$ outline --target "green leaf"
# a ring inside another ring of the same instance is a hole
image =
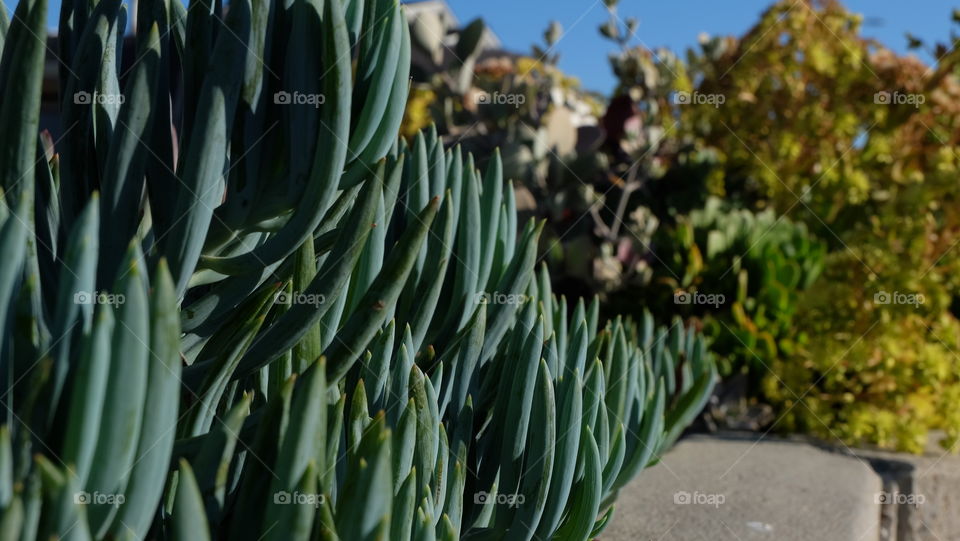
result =
[[[61,125],[75,129],[78,135],[66,138],[61,146],[61,185],[64,222],[68,227],[73,225],[78,215],[96,186],[100,171],[97,161],[99,155],[95,143],[94,100],[105,60],[104,50],[114,46],[116,36],[110,37],[117,24],[121,6],[121,0],[107,0],[94,4],[77,2],[73,11],[73,32],[64,38],[77,48],[61,48],[66,53],[62,56],[68,63],[61,72]],[[102,141],[100,152],[107,148],[107,143]],[[71,16],[65,8],[60,15]],[[88,19],[87,8],[92,8]]]
[[[505,270],[495,290],[499,294],[517,297],[525,294],[533,272],[533,267],[536,260],[538,240],[544,224],[542,221],[538,226],[531,220],[524,232],[517,254]],[[506,333],[511,324],[519,303],[495,303],[488,312],[488,321],[481,362],[485,362],[493,356],[500,341]]]
[[[570,501],[572,505],[568,514],[552,539],[559,541],[588,541],[589,537],[599,510],[602,491],[601,467],[599,451],[590,428],[585,428],[581,434],[581,456],[578,467],[582,466],[584,474],[580,481],[575,484]]]
[[[13,307],[11,303],[17,281],[21,274],[25,259],[30,219],[33,203],[33,182],[26,182],[22,189],[16,209],[12,209],[0,223],[0,253],[4,254],[4,263],[0,268],[0,329],[7,329],[7,322],[13,317]],[[14,338],[4,333],[0,338],[0,347],[9,347]],[[7,210],[4,203],[0,201],[0,209]]]
[[[482,244],[482,229],[479,195],[479,183],[475,176],[472,159],[470,156],[462,180],[463,191],[460,198],[460,207],[456,242],[454,250],[453,286],[450,299],[448,319],[452,318],[455,331],[459,331],[469,320],[480,303],[477,294],[481,270]]]
[[[528,433],[527,454],[519,493],[524,495],[524,500],[515,515],[506,539],[518,539],[526,541],[533,539],[550,494],[550,488],[553,481],[554,461],[556,454],[557,420],[555,396],[552,381],[552,377],[545,362],[541,359],[539,365],[537,386],[534,398],[534,405],[531,420],[536,429]]]
[[[389,12],[377,24],[383,29],[375,32],[380,41],[376,49],[376,54],[367,59],[372,65],[372,75],[366,86],[367,92],[353,131],[350,136],[348,157],[351,162],[361,155],[372,139],[387,109],[392,87],[401,63],[408,60],[400,58],[402,28],[406,26],[406,22],[397,3],[394,3]]]
[[[332,252],[338,256],[327,259],[303,294],[325,300],[317,308],[307,304],[294,304],[258,338],[241,360],[237,370],[238,375],[249,375],[295,345],[300,339],[335,303],[342,293],[363,247],[365,239],[373,226],[373,219],[380,188],[374,183],[369,183],[364,186],[351,212],[345,219],[343,228],[346,234],[340,235]]]
[[[179,465],[176,496],[170,523],[171,523],[170,536],[175,541],[210,541],[209,529],[204,509],[203,500],[191,467],[187,461],[181,459]]]
[[[338,334],[338,339],[328,347],[324,354],[330,360],[328,378],[333,381],[339,380],[350,368],[356,360],[356,351],[362,351],[385,320],[387,310],[394,306],[416,258],[416,254],[424,240],[438,208],[438,201],[435,197],[420,213],[417,223],[411,224],[387,258],[379,274],[358,304],[357,310],[351,315]]]
[[[38,130],[46,41],[37,36],[46,36],[47,0],[23,0],[18,3],[12,22],[6,30],[6,12],[1,18],[5,37],[1,45],[3,50],[0,59],[0,93],[5,97],[0,104],[0,146],[0,175],[3,191],[11,201],[17,201],[21,189],[32,184],[32,177],[23,185],[24,180],[34,175],[36,152],[35,137]]]
[[[235,0],[230,6],[225,30],[219,33],[210,64],[210,72],[204,77],[197,108],[196,121],[187,141],[181,178],[184,190],[179,192],[169,233],[163,240],[164,248],[179,295],[183,295],[199,259],[214,210],[221,197],[220,183],[228,161],[228,142],[241,85],[250,34],[250,0]]]
[[[317,273],[313,236],[310,234],[296,253],[294,262],[293,281],[293,294],[299,294],[307,289]],[[322,351],[322,337],[319,324],[316,324],[309,328],[293,348],[293,370],[300,373],[304,372],[312,363],[318,359]]]
[[[408,319],[411,332],[411,351],[419,351],[428,334],[432,322],[438,323],[437,310],[447,272],[454,235],[454,223],[452,198],[448,191],[438,218],[434,221],[428,241],[424,267],[434,272],[424,273],[422,281],[413,292],[412,307],[409,315],[400,314]]]
[[[337,504],[336,520],[338,534],[345,540],[369,541],[389,538],[383,530],[389,531],[390,517],[393,495],[389,456],[390,446],[390,432],[384,428],[384,418],[381,413],[370,426],[356,450],[344,481],[344,492]]]
[[[110,368],[110,340],[114,327],[113,307],[102,305],[97,312],[97,318],[91,333],[84,337],[82,351],[72,385],[72,398],[63,453],[63,459],[67,464],[71,464],[80,486],[85,486],[88,478],[99,438]]]
[[[77,331],[75,325],[80,318],[82,324],[78,330],[85,331],[89,329],[92,321],[95,292],[95,278],[98,250],[99,205],[97,195],[94,194],[70,234],[63,259],[63,266],[73,272],[61,272],[57,293],[55,314],[51,332],[51,338],[55,347],[53,354],[54,359],[53,390],[50,399],[50,415],[56,410],[70,366],[69,359],[69,347],[72,334]]]
[[[478,281],[479,289],[485,290],[489,281],[494,261],[499,228],[507,225],[500,222],[500,210],[502,202],[503,181],[501,157],[499,149],[495,149],[486,170],[483,182],[481,203],[480,201],[481,220],[483,225],[482,234],[482,253],[478,275]]]
[[[348,36],[341,2],[324,2],[323,30],[322,35],[324,64],[330,67],[323,77],[323,94],[326,98],[320,123],[321,129],[306,189],[294,213],[281,230],[272,236],[264,243],[251,251],[238,256],[225,258],[204,258],[204,267],[228,274],[243,274],[251,268],[262,267],[282,259],[294,252],[320,224],[332,200],[346,160],[351,104],[351,67]]]
[[[143,189],[146,160],[150,150],[147,146],[155,112],[153,106],[155,102],[160,60],[160,41],[158,28],[155,24],[150,28],[145,49],[139,56],[128,81],[124,92],[125,100],[116,120],[115,136],[110,139],[103,178],[101,182],[103,215],[110,216],[110,227],[101,228],[101,245],[103,249],[103,256],[98,268],[102,284],[115,273],[125,248],[136,233],[139,219],[140,200]]]
[[[2,425],[0,428],[0,508],[5,508],[10,505],[14,495],[13,456],[13,452],[11,446],[11,439],[9,425]]]
[[[415,468],[410,470],[403,482],[398,486],[396,495],[393,500],[393,511],[391,515],[390,533],[396,541],[410,541],[410,537],[413,532],[413,516],[417,506],[416,498],[417,476],[417,470]]]
[[[224,509],[229,470],[230,465],[234,458],[236,448],[244,422],[249,417],[253,394],[245,394],[203,437],[202,446],[192,462],[197,472],[197,483],[205,502],[205,506],[208,519],[216,524]]]
[[[310,539],[314,517],[319,506],[323,503],[324,495],[317,493],[317,468],[311,460],[307,465],[298,483],[293,488],[293,494],[281,491],[271,493],[261,538],[266,541],[284,541],[288,540],[303,541]]]
[[[717,378],[717,366],[711,363],[708,373],[702,374],[690,390],[685,394],[681,396],[677,404],[667,413],[665,422],[666,432],[663,439],[662,447],[665,449],[671,446],[690,422],[702,411],[711,394]]]
[[[123,494],[135,459],[143,420],[148,376],[150,333],[149,307],[144,263],[138,244],[132,242],[113,289],[116,295],[116,320],[110,345],[110,365],[96,454],[85,489],[106,494]],[[105,534],[118,510],[116,505],[90,505],[88,509],[91,532],[99,537]]]
[[[618,476],[611,488],[614,492],[624,486],[634,477],[650,464],[651,459],[657,451],[664,425],[665,390],[661,379],[657,387],[653,399],[653,408],[647,410],[642,419],[642,425],[637,417],[631,420],[630,426],[639,426],[638,430],[629,430],[626,437],[627,457]],[[638,406],[636,416],[640,415]]]
[[[550,492],[534,538],[539,539],[549,539],[559,525],[567,508],[567,503],[576,474],[578,453],[580,449],[582,424],[582,385],[579,373],[575,372],[559,384],[559,397],[561,401],[557,421],[558,432],[556,442],[555,460],[550,485]]]
[[[393,433],[393,439],[392,467],[394,478],[394,490],[399,494],[402,489],[402,485],[409,477],[410,472],[416,469],[413,463],[417,441],[417,418],[416,402],[414,398],[410,398],[400,417],[399,421]]]
[[[419,481],[421,486],[430,483],[433,477],[439,445],[439,436],[437,428],[437,420],[433,414],[432,409],[435,405],[431,403],[427,391],[428,382],[419,367],[414,366],[411,372],[410,392],[416,408],[417,428],[417,434],[414,455],[414,465],[421,474]]]
[[[22,501],[19,496],[6,503],[0,512],[0,538],[12,540],[18,538],[21,532],[24,516],[24,509]]]

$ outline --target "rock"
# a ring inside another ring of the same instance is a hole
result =
[[[791,442],[766,438],[758,441],[755,434],[749,438],[733,436],[694,436],[683,440],[663,457],[661,462],[647,470],[620,492],[612,522],[601,536],[602,541],[667,540],[878,541],[881,507],[876,497],[882,490],[881,478],[873,470],[869,461],[800,442]]]

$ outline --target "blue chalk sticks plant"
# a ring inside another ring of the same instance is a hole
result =
[[[668,448],[704,406],[717,372],[701,336],[679,324],[658,329],[652,319],[600,321],[598,302],[555,297],[546,270],[536,268],[539,223],[518,224],[512,187],[496,157],[482,174],[469,154],[444,146],[432,129],[405,141],[397,137],[408,90],[411,36],[397,0],[195,0],[187,7],[174,0],[139,0],[132,41],[124,37],[129,15],[121,0],[63,1],[54,57],[59,65],[60,133],[38,133],[46,46],[47,0],[21,0],[12,16],[0,12],[0,251],[5,259],[0,269],[0,539],[140,540],[590,539],[610,520],[617,491]]]

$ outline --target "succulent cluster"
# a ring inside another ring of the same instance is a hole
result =
[[[721,372],[726,374],[743,371],[753,373],[755,383],[768,374],[768,365],[776,358],[794,353],[797,342],[804,339],[795,333],[795,319],[802,295],[821,274],[827,245],[811,235],[804,224],[777,217],[771,209],[759,213],[736,208],[715,197],[710,197],[703,208],[680,217],[673,227],[660,230],[662,236],[657,240],[657,255],[664,265],[655,276],[655,285],[660,287],[663,302],[669,294],[681,301],[702,297],[712,298],[717,302],[691,302],[683,307],[683,315],[702,318],[707,333],[712,339],[712,350],[722,358]]]
[[[1,37],[0,101],[0,245],[6,261],[0,270],[0,377],[4,410],[0,428],[0,538],[5,539],[534,539],[589,539],[609,521],[616,492],[674,442],[711,393],[716,371],[702,337],[679,324],[658,329],[652,319],[599,322],[599,304],[554,297],[546,270],[535,272],[540,224],[517,224],[514,193],[496,156],[482,175],[469,154],[445,148],[433,129],[418,133],[410,146],[397,138],[407,94],[411,38],[396,0],[234,0],[229,3],[140,1],[133,63],[122,62],[126,12],[119,0],[63,3],[59,39],[62,134],[37,136],[45,46],[46,0],[23,0]]]

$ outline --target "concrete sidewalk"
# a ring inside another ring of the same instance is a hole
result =
[[[682,441],[655,466],[642,473],[636,480],[621,491],[612,522],[599,538],[603,541],[691,540],[774,541],[879,541],[881,534],[880,522],[884,484],[869,460],[823,449],[810,444],[766,439],[759,442],[741,438],[694,436]]]

